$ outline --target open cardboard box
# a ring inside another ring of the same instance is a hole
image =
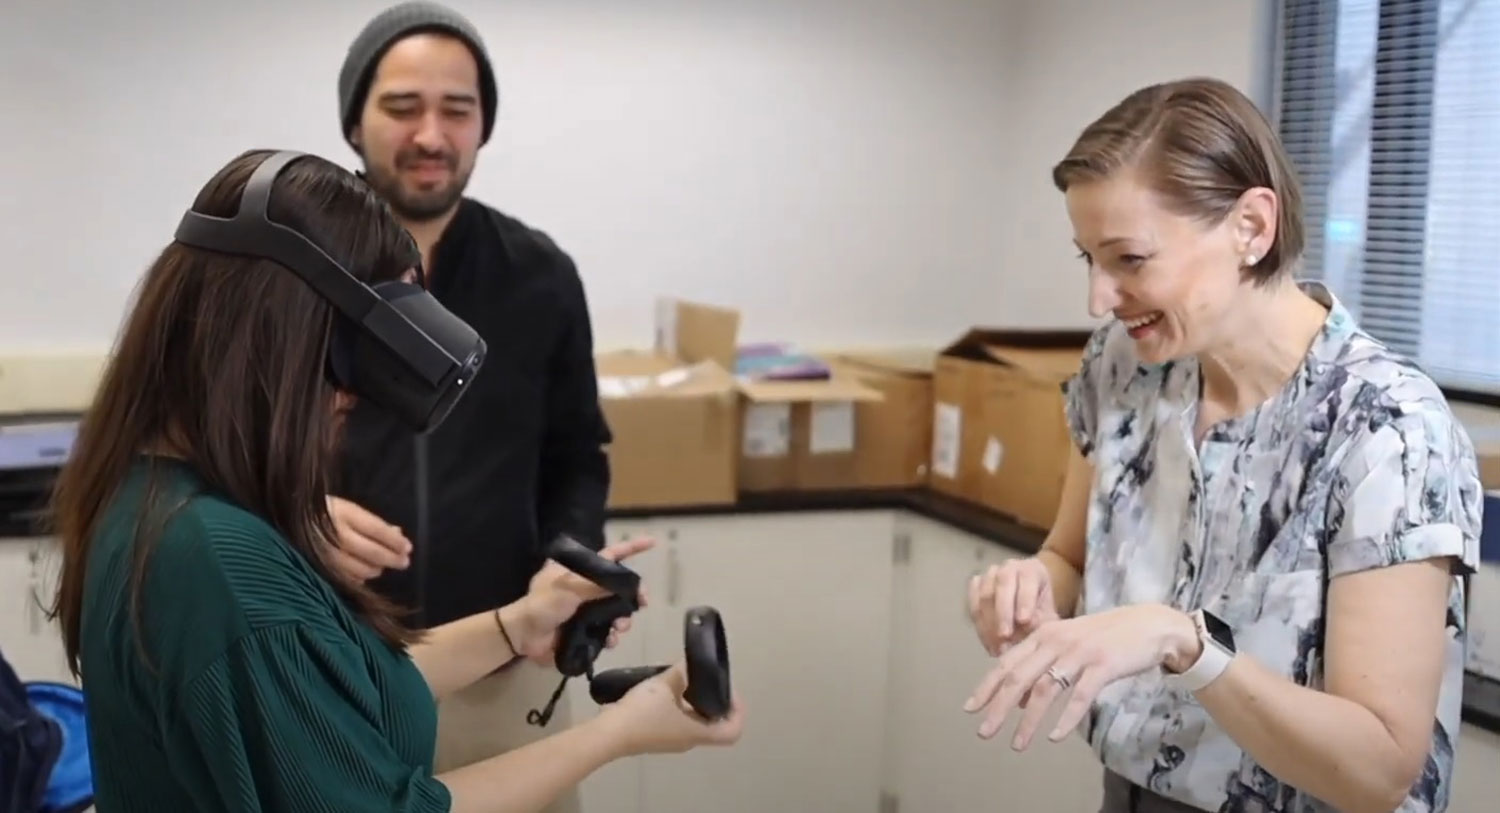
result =
[[[1054,520],[1072,443],[1066,426],[1061,384],[1079,369],[1088,331],[1034,331],[975,328],[940,352],[935,366],[932,461],[929,481],[934,490],[990,507],[1040,529],[1049,528]]]
[[[653,350],[626,350],[600,353],[596,357],[600,401],[614,438],[608,450],[613,477],[608,504],[612,509],[731,504],[737,499],[737,452],[739,394],[731,373],[739,317],[736,312],[714,306],[669,302],[658,307],[655,346]]]
[[[742,491],[816,490],[894,484],[912,477],[869,472],[867,461],[884,461],[883,453],[868,451],[887,441],[889,434],[876,434],[862,409],[885,400],[884,388],[871,382],[873,367],[857,373],[852,365],[835,365],[832,377],[826,380],[766,381],[734,376],[739,342],[740,315],[735,309],[665,298],[657,303],[654,348],[599,354],[600,398],[615,438],[610,450],[614,479],[610,507],[654,507],[729,503]],[[903,464],[882,464],[905,471]]]

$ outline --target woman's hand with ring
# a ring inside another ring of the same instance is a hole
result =
[[[1018,750],[1026,748],[1052,703],[1067,690],[1073,691],[1048,738],[1056,743],[1077,726],[1099,693],[1113,682],[1171,663],[1192,663],[1199,645],[1193,622],[1186,613],[1161,604],[1133,605],[1044,625],[1002,654],[964,706],[969,713],[986,712],[978,734],[987,739],[994,737],[1015,707],[1025,708],[1011,745]]]

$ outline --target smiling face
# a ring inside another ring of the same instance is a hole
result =
[[[1089,309],[1096,319],[1111,315],[1126,324],[1141,360],[1151,364],[1189,356],[1214,347],[1235,330],[1235,303],[1242,290],[1252,285],[1243,271],[1271,237],[1267,225],[1274,223],[1274,197],[1266,190],[1250,190],[1220,223],[1211,223],[1170,212],[1141,174],[1128,168],[1106,177],[1072,184],[1066,192],[1066,204],[1078,248],[1089,269]]]
[[[368,179],[402,220],[421,222],[443,217],[457,205],[472,173],[483,130],[478,66],[472,53],[460,40],[438,34],[424,33],[403,38],[388,50],[375,70],[360,121],[350,136],[362,155]]]

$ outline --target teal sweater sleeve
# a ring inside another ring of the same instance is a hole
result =
[[[246,634],[180,689],[163,738],[168,760],[176,766],[175,775],[202,779],[186,789],[200,812],[247,813],[266,811],[326,812],[364,810],[398,813],[437,813],[451,809],[447,788],[423,767],[411,765],[392,751],[386,732],[379,731],[377,709],[363,708],[361,698],[371,695],[353,683],[366,679],[358,665],[358,651],[318,634],[314,627],[291,623],[259,628]]]

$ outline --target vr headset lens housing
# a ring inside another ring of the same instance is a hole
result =
[[[187,211],[176,232],[177,242],[210,251],[271,260],[292,271],[336,310],[330,366],[339,385],[389,411],[415,432],[431,432],[445,419],[480,369],[486,354],[486,344],[474,329],[449,311],[421,286],[395,280],[371,287],[358,280],[302,234],[268,219],[270,189],[283,168],[303,153],[281,151],[265,159],[248,180],[237,214],[227,219]]]
[[[408,424],[420,431],[436,427],[446,418],[483,364],[487,347],[470,326],[449,311],[427,291],[411,283],[394,281],[375,285],[373,290],[396,312],[421,329],[424,334],[456,361],[436,386],[430,386],[390,347],[368,332],[354,330],[348,382],[343,383],[348,389],[398,415]]]

